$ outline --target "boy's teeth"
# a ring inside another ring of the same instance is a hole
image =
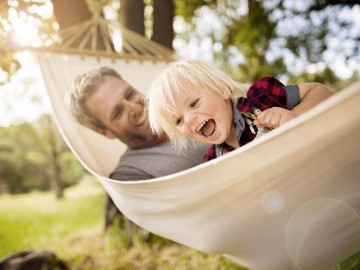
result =
[[[197,128],[197,132],[199,132],[204,125],[209,121],[207,120],[204,121],[204,122],[200,124],[201,125]]]

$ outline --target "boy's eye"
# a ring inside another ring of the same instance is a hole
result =
[[[177,126],[181,124],[182,122],[182,118],[180,117],[176,119],[176,124]]]
[[[196,99],[190,103],[190,107],[192,108],[196,106],[199,100],[199,99],[200,98]]]

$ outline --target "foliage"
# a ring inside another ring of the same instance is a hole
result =
[[[229,44],[224,46],[225,51],[228,52],[231,47],[235,47],[240,54],[246,59],[245,63],[236,65],[234,74],[242,75],[251,80],[255,80],[266,74],[279,74],[286,72],[286,67],[280,59],[275,59],[269,66],[266,56],[270,46],[271,40],[276,37],[275,33],[276,25],[277,24],[269,20],[270,12],[263,7],[258,1],[249,1],[249,8],[247,16],[241,16],[239,20],[234,20],[229,27],[228,40]],[[233,56],[229,54],[225,59],[229,59]],[[241,29],[239,32],[239,25]]]
[[[289,82],[292,84],[296,84],[308,82],[319,82],[324,84],[328,86],[335,92],[337,92],[343,89],[351,84],[360,78],[360,74],[357,72],[353,72],[353,75],[349,78],[345,80],[341,80],[337,79],[336,75],[333,70],[329,68],[325,68],[322,72],[316,73],[308,73],[308,72],[289,77]]]
[[[307,65],[317,63],[324,63],[327,69],[334,72],[327,72],[326,76],[332,81],[339,80],[334,71],[334,60],[341,57],[344,65],[350,64],[355,65],[360,61],[360,35],[354,22],[345,16],[350,9],[358,10],[360,5],[357,1],[339,1],[329,0],[319,1],[315,0],[305,1],[277,0],[251,0],[243,1],[231,0],[215,1],[192,0],[187,7],[183,1],[175,1],[177,14],[186,24],[185,30],[177,31],[177,38],[191,44],[195,38],[200,45],[202,41],[210,40],[214,60],[237,79],[254,81],[264,74],[268,74],[276,76],[284,75],[294,77],[304,72]],[[209,15],[213,18],[203,25],[199,22]],[[217,25],[217,21],[221,21],[221,26]],[[205,55],[203,49],[199,54]],[[319,75],[324,72],[320,70]]]
[[[340,81],[335,72],[334,59],[342,61],[344,65],[358,66],[360,51],[360,35],[353,22],[346,16],[346,12],[360,7],[358,1],[350,0],[311,0],[307,1],[275,0],[173,0],[175,4],[177,20],[180,16],[186,25],[185,30],[177,31],[177,39],[189,44],[197,37],[199,48],[202,41],[210,43],[212,58],[219,66],[239,80],[253,81],[265,74],[280,76],[295,77],[307,72],[304,68],[310,64],[324,62],[327,68],[333,71],[326,74],[331,81]],[[15,11],[28,21],[36,21],[36,27],[40,30],[39,34],[42,45],[56,42],[54,23],[54,17],[43,18],[36,12],[34,6],[40,6],[50,2],[50,0],[14,0],[1,2],[0,23],[0,65],[10,76],[20,68],[20,64],[13,58],[12,53],[18,41],[11,38],[10,10]],[[200,28],[202,18],[211,14],[212,18],[210,22],[206,24],[207,29]],[[316,73],[321,77],[323,69]],[[109,0],[101,0],[107,4]],[[202,58],[200,54],[195,57]],[[199,49],[203,55],[203,50]]]
[[[24,46],[36,46],[34,47],[47,46],[56,43],[57,37],[55,27],[55,21],[53,16],[49,17],[44,17],[40,11],[50,0],[7,0],[9,1],[2,0],[0,3],[0,66],[1,70],[7,74],[7,81],[9,81],[12,75],[16,73],[21,68],[21,64],[15,59],[13,54]],[[19,36],[26,40],[25,42],[31,42],[31,44],[22,44],[23,40],[19,40]],[[36,34],[32,36],[29,36],[32,29]],[[4,82],[0,82],[1,85]]]
[[[56,177],[55,173],[54,166],[58,165],[60,169],[60,181],[67,186],[75,183],[84,175],[85,171],[81,165],[71,153],[59,133],[50,115],[45,115],[35,123],[24,123],[19,125],[0,128],[0,136],[2,140],[0,144],[0,183],[5,189],[11,193],[16,193],[27,192],[33,189],[45,190],[49,190],[52,184],[52,180]],[[56,156],[53,155],[56,151]]]
[[[71,269],[84,270],[102,269],[107,270],[127,269],[138,270],[154,269],[161,270],[182,270],[186,269],[213,270],[239,270],[244,269],[218,255],[209,255],[196,251],[160,237],[155,238],[149,243],[136,236],[132,247],[127,247],[123,236],[126,232],[119,234],[117,230],[112,230],[106,236],[102,233],[103,213],[104,209],[103,190],[93,178],[89,182],[66,189],[64,199],[57,201],[48,193],[34,192],[26,195],[4,196],[0,197],[0,249],[0,258],[16,251],[32,249],[38,250],[49,249],[54,252],[69,265]]]
[[[187,1],[181,0],[174,0],[176,9],[176,14],[183,17],[184,18],[186,22],[190,22],[192,17],[195,13],[196,10],[201,6],[207,5],[208,6],[216,6],[217,2],[217,0],[185,0]]]

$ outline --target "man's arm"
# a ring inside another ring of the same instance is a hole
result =
[[[133,181],[144,180],[153,179],[154,177],[143,172],[139,171],[133,173],[129,172],[114,171],[110,176],[110,179],[121,181]]]
[[[155,178],[155,176],[151,174],[149,170],[143,169],[143,167],[141,167],[141,163],[146,155],[143,155],[145,154],[133,156],[125,153],[121,158],[120,162],[110,175],[109,178],[114,180],[123,181],[131,181],[146,180]]]

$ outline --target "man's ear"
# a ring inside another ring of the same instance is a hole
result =
[[[110,139],[113,139],[117,137],[110,131],[106,129],[98,128],[93,128],[93,129],[95,132],[100,134]]]

